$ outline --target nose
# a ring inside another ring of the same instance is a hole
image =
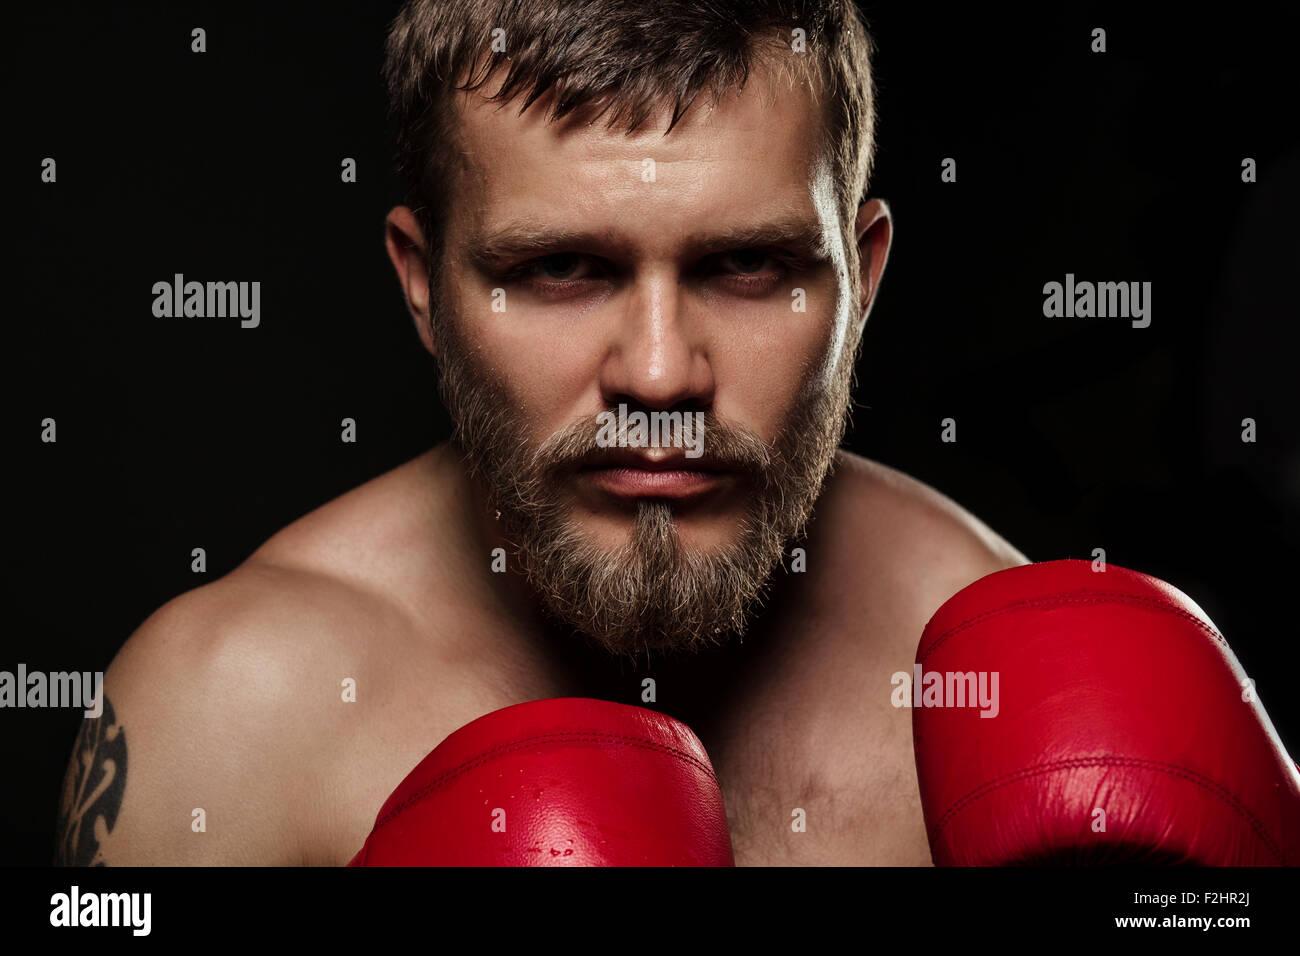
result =
[[[671,409],[681,405],[697,410],[711,407],[716,386],[703,326],[685,313],[675,270],[671,266],[647,271],[638,277],[611,334],[610,345],[600,371],[600,394],[609,407],[623,403],[651,409]]]

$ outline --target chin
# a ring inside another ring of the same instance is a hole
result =
[[[702,521],[696,520],[678,521],[676,526],[679,540],[683,549],[688,552],[698,553],[707,557],[739,543],[740,538],[737,520],[729,518]]]
[[[742,517],[731,513],[703,513],[696,510],[683,513],[674,513],[674,533],[681,547],[686,551],[707,555],[721,551],[739,542]],[[594,546],[612,554],[625,547],[630,543],[636,524],[636,513],[632,511],[611,513],[593,513],[579,507],[571,517],[584,539]]]

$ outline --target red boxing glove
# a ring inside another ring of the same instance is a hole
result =
[[[501,709],[471,722],[446,738],[412,771],[383,805],[369,838],[348,866],[419,865],[521,866],[552,865],[734,865],[723,799],[707,754],[694,733],[679,721],[654,711],[600,700],[565,698],[529,702]]]
[[[926,627],[915,658],[923,675],[921,694],[914,694],[913,729],[919,784],[933,860],[937,865],[1100,864],[1294,865],[1300,862],[1300,773],[1287,755],[1241,666],[1203,611],[1180,591],[1150,576],[1113,566],[1096,573],[1088,561],[1057,561],[999,571],[963,589],[940,608]],[[997,698],[992,705],[956,706],[956,688],[972,686],[968,672]]]

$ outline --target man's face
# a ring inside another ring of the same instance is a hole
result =
[[[806,88],[783,89],[772,99],[762,75],[710,111],[702,101],[665,137],[666,115],[632,136],[585,120],[547,124],[543,101],[519,117],[516,104],[500,109],[475,94],[462,99],[461,140],[469,165],[455,185],[447,228],[441,295],[434,297],[434,337],[458,444],[517,547],[516,559],[553,615],[616,651],[633,652],[717,640],[743,629],[787,540],[802,530],[842,433],[861,310],[839,229],[829,168],[818,157],[820,107]],[[703,412],[702,457],[686,458],[680,448],[601,448],[597,415],[623,404],[630,411]]]

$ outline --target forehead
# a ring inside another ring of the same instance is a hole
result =
[[[674,236],[699,233],[701,226],[739,226],[766,218],[819,220],[822,211],[815,208],[815,180],[827,174],[818,158],[823,115],[816,94],[807,84],[757,70],[742,91],[731,90],[716,103],[703,93],[666,136],[671,107],[665,107],[630,135],[619,125],[606,129],[607,116],[594,119],[590,113],[549,123],[550,92],[519,115],[518,103],[494,104],[479,93],[458,94],[459,134],[465,165],[450,212],[449,238],[470,236],[528,223],[638,237],[638,244],[669,243]]]

